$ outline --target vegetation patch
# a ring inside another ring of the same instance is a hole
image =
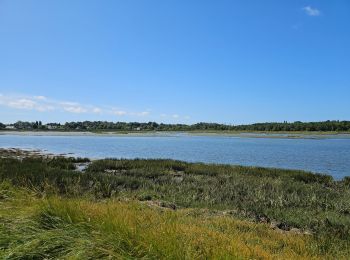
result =
[[[0,123],[0,130],[27,130],[34,131],[38,130],[69,131],[90,131],[99,133],[105,131],[117,131],[121,133],[126,133],[134,131],[206,131],[217,131],[221,132],[230,131],[258,131],[269,132],[273,131],[280,132],[280,131],[291,132],[301,131],[306,132],[350,132],[350,121],[329,121],[313,122],[302,122],[298,121],[294,122],[273,122],[259,123],[244,125],[232,125],[213,123],[208,123],[202,122],[190,125],[184,124],[168,124],[152,122],[143,123],[137,122],[118,122],[96,121],[70,122],[66,122],[65,124],[55,123],[42,124],[42,121],[28,122],[19,121],[13,124],[7,125]]]
[[[350,255],[350,192],[348,178],[336,182],[329,176],[289,170],[180,162],[171,160],[120,160],[110,159],[93,161],[84,171],[76,170],[76,159],[63,158],[29,157],[20,159],[0,158],[0,216],[1,220],[0,237],[0,258],[92,258],[164,258],[181,259],[226,258],[230,257],[243,258],[317,258],[321,257],[346,258]]]
[[[2,193],[7,193],[6,199],[2,199],[0,203],[1,222],[0,231],[0,259],[51,259],[55,258],[74,259],[95,259],[99,258],[118,259],[144,258],[151,259],[225,259],[229,258],[246,259],[278,258],[287,259],[295,258],[302,259],[330,257],[345,257],[348,252],[333,250],[327,247],[325,252],[326,242],[317,240],[311,236],[301,234],[277,232],[265,224],[254,223],[225,216],[209,215],[208,212],[194,209],[164,210],[144,204],[134,200],[127,201],[112,199],[105,201],[96,201],[79,198],[65,198],[55,195],[40,197],[37,193],[21,188],[16,188],[6,182],[1,184]]]

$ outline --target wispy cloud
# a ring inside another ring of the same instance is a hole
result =
[[[93,113],[96,114],[101,114],[102,113],[102,109],[97,107],[94,107],[92,110]]]
[[[70,100],[59,100],[41,95],[8,94],[0,93],[0,107],[6,107],[11,109],[32,111],[36,112],[45,113],[56,112],[74,114],[97,115],[120,118],[127,117],[142,118],[146,120],[153,120],[157,118],[171,122],[189,121],[190,116],[177,113],[163,113],[156,116],[151,109],[146,109],[142,111],[128,110],[123,108],[110,106],[100,106],[89,104],[84,104]]]
[[[83,113],[87,113],[88,111],[88,110],[80,106],[66,106],[62,108],[64,109],[64,111],[72,113],[76,113],[78,114]]]
[[[147,116],[151,113],[148,111],[141,111],[143,112],[140,112],[134,113],[138,116]]]
[[[127,112],[125,111],[112,109],[111,112],[113,114],[119,116],[127,115]]]
[[[306,6],[301,9],[308,15],[311,16],[319,16],[321,15],[321,11],[319,9],[311,7],[312,6]]]
[[[39,100],[45,100],[48,99],[44,96],[35,96],[32,98]]]
[[[125,115],[141,117],[145,117],[150,115],[150,111],[142,111],[136,112],[126,111],[121,109],[115,108],[109,108],[77,103],[79,102],[56,100],[43,96],[17,95],[6,95],[0,93],[0,106],[4,106],[9,108],[23,110],[30,110],[40,112],[47,112],[54,111],[71,113],[76,114],[103,114],[119,116],[125,116]]]
[[[55,109],[53,105],[45,102],[38,102],[36,97],[31,97],[33,98],[27,97],[17,97],[15,98],[10,96],[6,96],[2,94],[0,94],[0,105],[15,109],[34,110],[41,112],[46,111],[50,111]]]
[[[190,118],[190,116],[186,115],[185,116],[177,114],[167,114],[164,113],[160,114],[160,117],[164,119],[183,120],[189,120]]]

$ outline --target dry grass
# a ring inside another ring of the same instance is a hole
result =
[[[57,196],[51,196],[47,198],[38,197],[35,193],[3,183],[1,186],[0,215],[1,224],[0,229],[0,258],[7,259],[48,259],[52,258],[75,259],[92,259],[101,258],[124,259],[140,258],[147,259],[272,259],[291,259],[346,258],[346,252],[339,251],[337,255],[321,252],[324,245],[311,236],[273,230],[268,225],[239,220],[228,216],[209,215],[207,211],[199,211],[195,209],[172,210],[159,208],[136,201],[126,201],[111,199],[104,201],[92,201],[85,199],[62,198]]]

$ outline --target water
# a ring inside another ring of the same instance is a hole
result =
[[[194,162],[223,163],[239,165],[271,167],[296,169],[329,174],[336,179],[341,179],[345,176],[350,176],[350,138],[313,139],[254,138],[246,137],[211,136],[196,136],[184,135],[162,136],[37,136],[0,135],[0,147],[5,148],[12,147],[30,149],[39,149],[54,153],[72,153],[76,156],[95,158],[169,158]]]

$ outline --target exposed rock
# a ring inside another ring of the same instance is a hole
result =
[[[144,202],[150,206],[153,206],[162,208],[167,209],[176,210],[177,208],[177,207],[174,203],[162,201],[146,201]]]
[[[298,234],[302,234],[303,233],[300,229],[296,228],[291,228],[289,231],[292,233]]]

